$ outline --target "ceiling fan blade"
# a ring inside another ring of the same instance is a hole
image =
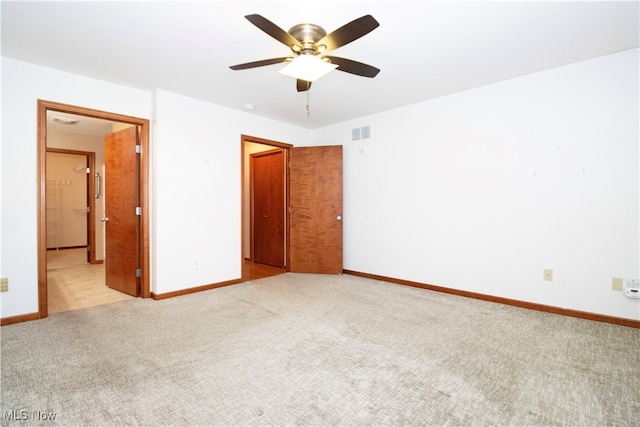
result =
[[[315,46],[326,45],[326,51],[330,51],[347,44],[367,34],[379,26],[379,23],[370,15],[366,15],[362,17],[350,22],[327,35],[318,41]]]
[[[334,64],[338,65],[337,70],[357,75],[359,76],[372,78],[376,76],[381,70],[373,66],[349,59],[332,56],[325,56],[322,58],[327,58]]]
[[[312,83],[311,82],[299,79],[297,79],[296,88],[298,92],[302,92],[306,91],[310,89]]]
[[[261,30],[290,48],[295,45],[301,47],[300,42],[287,32],[282,29],[272,22],[258,14],[254,14],[250,15],[247,15],[244,17]]]
[[[285,62],[292,58],[288,57],[283,57],[279,58],[275,58],[252,62],[235,65],[228,67],[234,70],[241,70],[259,67],[271,65]]]

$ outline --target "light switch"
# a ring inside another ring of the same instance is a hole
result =
[[[622,291],[623,289],[623,279],[618,277],[614,277],[613,279],[612,277],[612,290],[617,291]]]

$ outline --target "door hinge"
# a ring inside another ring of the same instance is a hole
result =
[[[91,248],[91,246],[89,245],[87,245],[87,251],[90,252]]]
[[[86,168],[86,173],[89,174],[90,172],[90,168]]]
[[[86,207],[86,212],[89,213],[90,211],[90,207]]]
[[[137,144],[135,150],[136,153],[139,154],[141,153],[141,145]]]
[[[142,277],[142,271],[139,267],[137,270],[136,268],[136,277],[138,278]]]
[[[142,213],[141,208],[142,207],[136,207],[136,210],[135,211],[137,216],[141,216]]]

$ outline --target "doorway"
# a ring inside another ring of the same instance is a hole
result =
[[[288,192],[288,184],[287,167],[290,144],[244,135],[241,136],[242,167],[242,282],[280,274],[287,272],[288,222],[287,208]]]
[[[65,250],[85,248],[87,256],[81,257],[89,263],[95,263],[95,238],[94,225],[91,220],[93,216],[91,212],[95,210],[95,204],[93,199],[90,195],[90,186],[89,181],[90,171],[95,171],[95,152],[82,151],[47,147],[46,156],[46,224],[47,228],[46,239],[47,250],[49,255],[53,252],[57,253]]]
[[[140,268],[132,274],[139,276],[139,296],[149,297],[149,210],[148,205],[149,135],[149,120],[48,101],[38,100],[38,160],[39,164],[38,175],[39,182],[38,213],[38,284],[39,318],[47,317],[49,313],[49,294],[54,289],[49,289],[47,261],[47,238],[51,235],[47,212],[48,203],[47,194],[47,151],[79,151],[60,147],[60,143],[56,144],[53,119],[63,126],[74,126],[80,121],[82,126],[103,125],[108,126],[108,132],[124,127],[137,129],[137,139],[139,147],[139,168],[136,172],[135,180],[139,182],[140,197],[137,203],[139,247],[137,262]],[[87,227],[86,242],[84,260],[87,266],[100,267],[104,258],[105,236],[95,232],[103,228],[100,221],[104,210],[103,206],[105,185],[104,179],[105,175],[104,167],[94,165],[95,161],[88,161],[86,170],[87,204],[86,209]],[[90,151],[103,158],[104,148],[97,147]],[[74,136],[68,133],[63,139],[73,146]],[[83,208],[76,207],[79,216]],[[96,276],[105,278],[103,273]],[[65,180],[67,186],[70,180]],[[86,282],[88,275],[82,281]]]
[[[286,170],[284,162],[284,149],[277,149],[260,152],[250,155],[250,212],[251,232],[250,259],[255,263],[282,268],[286,266],[286,219],[285,215],[286,207]]]
[[[343,270],[343,238],[342,215],[343,201],[342,146],[327,146],[295,147],[291,145],[249,136],[241,135],[242,167],[242,259],[243,265],[242,282],[260,277],[253,277],[251,269],[258,267],[267,267],[271,269],[263,277],[289,272],[331,274],[341,274]],[[284,244],[284,269],[254,262],[253,255],[252,241],[257,238],[251,220],[255,213],[251,212],[253,194],[251,190],[250,164],[251,154],[259,152],[283,153],[284,173]]]

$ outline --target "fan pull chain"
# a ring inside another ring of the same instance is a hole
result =
[[[310,104],[309,100],[310,96],[309,94],[310,90],[310,84],[307,80],[307,92],[306,90],[307,96],[307,106],[306,104],[307,117],[310,118]]]

